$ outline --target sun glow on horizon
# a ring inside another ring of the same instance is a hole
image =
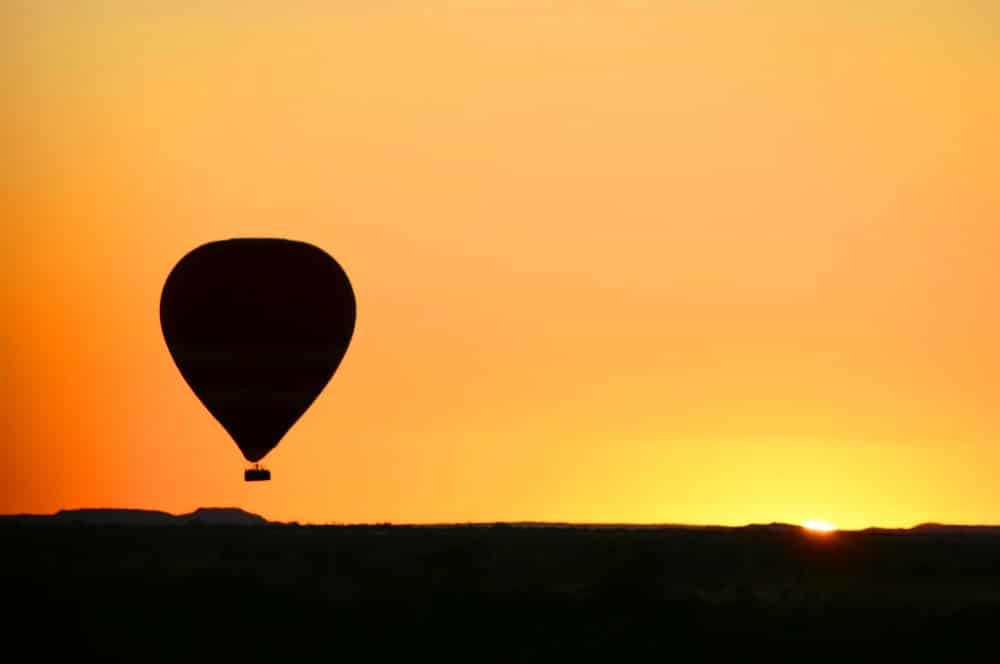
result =
[[[837,527],[833,524],[828,522],[817,520],[806,520],[801,526],[806,530],[816,533],[831,533],[836,531]]]

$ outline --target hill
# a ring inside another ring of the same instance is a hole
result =
[[[268,525],[272,523],[261,516],[247,512],[240,508],[200,508],[190,513],[177,515],[155,510],[100,508],[89,508],[69,510],[63,510],[51,515],[36,515],[28,514],[0,516],[0,525],[67,526],[119,526],[140,527],[195,525],[230,526],[253,526]]]

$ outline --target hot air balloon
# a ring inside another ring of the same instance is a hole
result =
[[[256,465],[244,472],[245,481],[270,480],[270,472],[258,465],[314,401],[336,371],[350,343],[355,324],[356,304],[352,286],[343,269],[329,254],[311,244],[283,239],[237,238],[200,245],[178,261],[165,281],[160,300],[160,323],[167,346],[183,378],[210,413],[232,437],[247,461]]]

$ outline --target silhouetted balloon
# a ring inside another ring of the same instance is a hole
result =
[[[288,240],[247,238],[210,242],[191,251],[176,264],[164,284],[160,304],[160,321],[166,344],[181,374],[203,404],[231,435],[248,461],[257,462],[270,452],[321,392],[341,362],[352,337],[356,313],[354,293],[345,272],[331,256],[313,245]]]

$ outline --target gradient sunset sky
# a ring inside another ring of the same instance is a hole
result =
[[[0,291],[4,313],[0,514],[84,507],[130,507],[182,512],[201,506],[238,506],[273,519],[308,522],[540,520],[738,524],[821,519],[846,527],[1000,522],[1000,5],[992,0],[813,2],[786,0],[560,1],[90,2],[12,0],[0,9],[3,234]],[[159,293],[172,266],[205,241],[246,236],[291,238],[319,245],[339,260],[355,284],[359,315],[352,347],[326,390],[265,461],[275,476],[271,483],[244,484],[240,451],[185,385],[164,344],[158,320]]]

